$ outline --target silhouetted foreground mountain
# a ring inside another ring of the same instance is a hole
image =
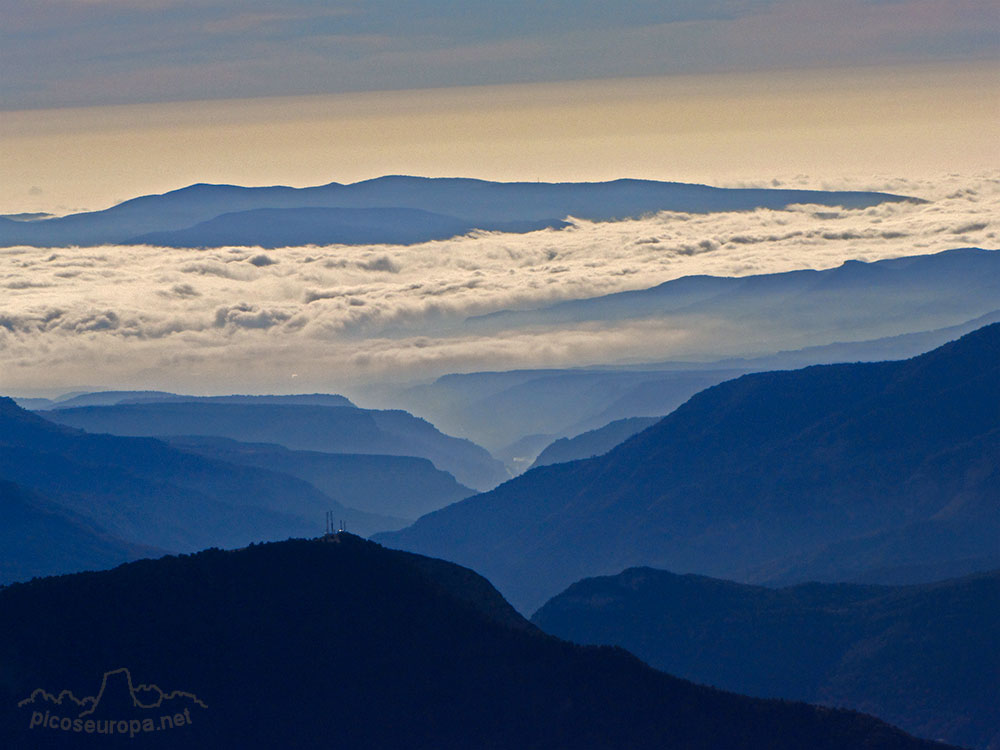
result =
[[[593,457],[604,454],[630,437],[659,421],[660,417],[634,417],[615,421],[595,430],[585,432],[571,438],[560,438],[549,445],[539,454],[530,468]]]
[[[17,407],[9,398],[0,398],[0,479],[11,481],[57,505],[64,515],[80,518],[118,539],[171,551],[191,551],[209,546],[242,546],[254,540],[275,540],[312,533],[320,527],[326,510],[331,510],[360,532],[399,527],[402,522],[344,507],[303,480],[273,471],[230,464],[174,449],[162,441],[92,434],[58,425]],[[87,560],[86,567],[97,567],[109,560],[103,554]]]
[[[632,217],[663,210],[703,213],[727,210],[747,210],[760,207],[780,209],[796,202],[859,207],[914,199],[881,193],[717,188],[701,185],[634,180],[592,183],[498,183],[471,179],[388,176],[348,185],[334,183],[310,188],[270,187],[253,188],[198,184],[161,195],[141,196],[103,211],[25,222],[0,219],[0,246],[22,244],[42,246],[76,244],[126,243],[141,235],[188,229],[226,214],[271,209],[393,209],[398,219],[401,208],[444,215],[436,218],[414,213],[410,219],[420,225],[445,221],[462,220],[455,233],[510,222],[509,231],[525,231],[567,216],[597,220]],[[267,231],[261,224],[268,216],[251,214],[222,221],[228,232],[243,224]],[[393,242],[389,234],[409,231],[396,223],[379,242]],[[282,217],[281,222],[294,232],[294,227]],[[215,224],[201,229],[217,231]],[[191,233],[181,242],[190,242]]]
[[[578,643],[620,645],[655,667],[693,681],[756,696],[776,697],[850,707],[873,714],[918,735],[987,750],[1000,745],[1000,571],[920,586],[904,587],[808,584],[776,590],[690,575],[680,576],[648,568],[634,568],[615,576],[579,581],[544,605],[531,620],[549,633]]]
[[[110,536],[95,525],[35,493],[7,481],[0,481],[0,584],[28,580],[37,576],[47,576],[84,570],[106,568],[157,553],[155,549],[128,543]]]
[[[815,749],[941,747],[911,737],[866,715],[790,703],[756,700],[701,687],[656,671],[619,649],[574,646],[540,632],[518,616],[482,577],[440,561],[394,552],[342,533],[327,541],[297,541],[134,563],[106,572],[40,580],[0,590],[0,741],[6,747],[106,747],[111,739],[95,732],[123,718],[121,745],[200,748],[596,748]],[[74,732],[72,718],[88,711],[97,719],[88,736],[85,722]],[[47,700],[40,688],[54,697],[68,689],[79,702]],[[164,713],[171,717],[170,727],[160,728]]]
[[[920,563],[925,576],[958,560],[996,555],[1000,521],[1000,324],[993,324],[922,356],[900,362],[819,366],[797,371],[749,374],[701,392],[671,414],[602,457],[534,469],[494,490],[425,516],[406,530],[376,537],[390,545],[458,561],[482,571],[518,607],[529,611],[577,579],[644,565],[746,581],[815,579],[810,565],[819,560],[828,579],[849,579],[875,569]]]
[[[356,408],[274,403],[222,403],[209,400],[179,402],[135,403],[53,410],[44,414],[53,421],[94,432],[133,436],[214,436],[249,442],[274,443],[293,449],[337,453],[361,453],[424,457],[464,484],[481,490],[490,488],[507,478],[503,465],[482,448],[467,440],[451,437],[440,432],[430,423],[399,410],[365,410]]]
[[[274,248],[298,245],[361,244],[385,244],[406,245],[445,239],[466,234],[474,230],[510,232],[526,232],[549,228],[564,228],[567,223],[556,219],[518,222],[472,221],[415,209],[397,208],[293,208],[289,209],[261,209],[225,214],[182,230],[149,233],[129,239],[128,244],[138,243],[174,247],[216,247],[228,245],[255,246]]]
[[[268,469],[299,477],[345,505],[369,512],[409,520],[475,494],[473,490],[458,483],[451,474],[436,469],[429,460],[417,457],[361,454],[337,454],[314,451],[294,451],[275,444],[244,443],[224,438],[199,437],[180,437],[167,439],[174,447],[232,463]]]

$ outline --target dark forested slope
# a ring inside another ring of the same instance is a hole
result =
[[[585,579],[547,602],[531,620],[545,631],[578,643],[620,645],[659,669],[699,682],[747,694],[819,702],[864,710],[921,736],[984,749],[998,747],[1000,736],[1000,571],[929,584],[900,587],[810,583],[777,590],[690,575],[681,576],[648,568],[633,568],[616,576]]]
[[[659,673],[619,649],[574,646],[542,633],[520,618],[480,576],[455,566],[393,551],[342,533],[327,541],[295,541],[130,564],[108,572],[39,580],[0,591],[0,741],[6,747],[107,747],[114,738],[96,734],[96,728],[110,721],[138,734],[119,741],[152,747],[329,748],[642,748],[767,749],[934,748],[868,716],[798,704],[754,700],[696,685]],[[83,705],[55,699],[68,689]],[[87,735],[86,718],[93,716],[95,733]],[[163,714],[170,714],[172,726],[161,730]],[[73,732],[73,718],[81,718],[81,731]]]

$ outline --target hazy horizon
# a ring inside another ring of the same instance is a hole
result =
[[[505,181],[598,181],[628,177],[734,186],[887,189],[898,179],[924,179],[947,173],[978,177],[1000,165],[998,100],[989,96],[1000,80],[1000,68],[990,62],[958,62],[882,67],[727,73],[216,101],[204,101],[5,112],[0,124],[0,214],[43,212],[58,214],[101,209],[140,195],[165,192],[199,182],[247,185],[309,185],[353,182],[389,174],[469,177]]]
[[[414,246],[290,248],[270,252],[273,265],[255,266],[253,247],[203,251],[132,247],[0,249],[2,383],[5,391],[90,385],[199,391],[326,390],[378,378],[429,377],[451,371],[738,354],[760,346],[746,330],[703,343],[704,332],[585,326],[490,338],[458,330],[464,316],[652,286],[686,274],[746,275],[934,252],[964,245],[997,246],[996,208],[1000,200],[1000,51],[989,29],[997,11],[985,0],[838,0],[834,2],[767,0],[636,4],[623,9],[592,2],[498,9],[472,6],[462,15],[440,2],[417,3],[405,13],[374,0],[333,7],[305,0],[276,9],[254,2],[64,0],[43,4],[15,0],[1,32],[0,214],[94,210],[197,183],[306,186],[400,174],[546,182],[641,178],[715,185],[887,191],[930,201],[837,212],[798,208],[705,216],[670,214],[619,223],[574,222],[565,231],[477,235]]]
[[[592,747],[865,748],[1000,747],[997,707],[1000,491],[1000,4],[995,0],[561,0],[458,4],[448,0],[3,0],[0,34],[0,700],[0,747],[68,746],[70,736],[147,736],[154,746],[270,748]],[[638,645],[660,639],[682,658],[667,662],[628,641],[630,626],[647,622]],[[566,632],[521,616],[565,602]]]
[[[931,253],[962,246],[999,247],[1000,173],[975,181],[956,176],[934,181],[898,181],[896,192],[928,199],[928,203],[888,203],[858,210],[796,205],[784,210],[690,214],[667,212],[645,218],[614,222],[574,221],[569,228],[520,234],[486,233],[414,245],[292,247],[266,251],[271,263],[251,262],[262,251],[251,248],[190,249],[106,246],[65,249],[19,247],[0,250],[0,282],[7,289],[0,338],[6,351],[4,381],[7,392],[79,386],[83,371],[90,385],[112,388],[153,388],[197,393],[340,390],[371,381],[428,378],[454,371],[575,366],[622,360],[700,359],[767,352],[767,333],[744,329],[716,330],[709,324],[677,330],[637,320],[598,326],[586,324],[520,330],[494,335],[463,329],[464,318],[503,309],[539,307],[559,301],[647,287],[689,274],[735,276],[837,266],[847,259],[870,260]]]

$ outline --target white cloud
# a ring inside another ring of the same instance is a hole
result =
[[[268,251],[262,264],[260,248],[228,248],[206,251],[142,247],[0,249],[0,374],[6,390],[70,386],[82,381],[112,387],[159,387],[189,391],[328,389],[380,377],[416,378],[458,370],[575,365],[626,358],[665,359],[729,345],[743,333],[717,321],[705,321],[700,329],[672,330],[642,322],[577,326],[570,329],[518,330],[491,337],[473,334],[460,325],[466,317],[509,308],[533,308],[564,300],[648,287],[688,274],[742,275],[837,266],[846,259],[869,260],[935,252],[965,245],[1000,247],[1000,174],[973,179],[951,176],[931,182],[889,180],[877,186],[928,199],[928,204],[896,203],[856,211],[814,206],[703,215],[665,213],[639,220],[611,223],[573,222],[572,228],[519,235],[488,233],[406,247],[299,247]]]

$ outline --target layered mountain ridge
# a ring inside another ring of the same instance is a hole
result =
[[[883,193],[869,192],[715,188],[710,186],[638,180],[619,180],[601,183],[499,183],[473,179],[387,176],[352,184],[333,183],[314,187],[249,187],[197,184],[161,195],[141,196],[101,211],[23,222],[0,218],[0,245],[60,246],[160,242],[185,247],[224,244],[249,234],[253,244],[279,246],[304,241],[348,243],[361,242],[425,241],[490,227],[506,231],[530,231],[546,226],[559,226],[566,216],[595,220],[621,219],[666,210],[702,213],[715,211],[781,208],[798,203],[859,207],[915,199]],[[337,209],[324,215],[302,213],[314,209]]]
[[[8,569],[22,571],[17,577],[105,566],[146,554],[151,550],[192,551],[211,546],[235,547],[255,541],[280,539],[310,533],[322,527],[323,514],[329,510],[359,529],[397,528],[406,522],[348,508],[301,479],[268,469],[238,465],[178,450],[159,440],[88,433],[54,423],[18,407],[12,400],[0,397],[0,478],[18,488],[0,494],[4,513],[17,522],[6,529],[18,542],[6,548]],[[44,545],[49,544],[48,561],[38,568]],[[66,523],[74,533],[68,537]],[[24,557],[14,557],[19,548]],[[49,516],[38,517],[41,509]]]
[[[914,255],[871,262],[850,261],[833,268],[731,277],[687,276],[654,287],[591,298],[572,300],[537,310],[504,311],[467,320],[465,326],[472,334],[580,330],[598,326],[641,325],[652,330],[671,330],[684,342],[671,361],[649,362],[641,359],[574,368],[452,374],[390,394],[391,403],[424,417],[451,434],[465,436],[499,454],[507,446],[532,434],[569,438],[624,418],[664,416],[701,390],[744,373],[803,367],[807,365],[909,358],[1000,319],[1000,250],[958,248],[928,255]]]
[[[745,581],[846,580],[873,570],[910,565],[914,549],[926,576],[938,565],[947,571],[958,559],[995,556],[1000,530],[1000,484],[997,439],[1000,428],[1000,324],[992,324],[916,358],[894,362],[817,366],[795,371],[749,374],[700,392],[667,417],[600,457],[534,469],[494,490],[429,514],[405,530],[375,537],[388,545],[454,560],[482,571],[517,607],[530,610],[577,579],[642,565]]]
[[[426,458],[464,484],[481,490],[491,488],[508,477],[503,466],[485,450],[468,440],[452,437],[441,432],[428,422],[401,410],[369,410],[350,406],[275,402],[262,397],[257,400],[243,402],[211,399],[149,401],[54,409],[43,413],[51,421],[90,431],[137,437],[211,436],[227,438],[243,442],[274,443],[296,450],[349,454],[380,454]]]

